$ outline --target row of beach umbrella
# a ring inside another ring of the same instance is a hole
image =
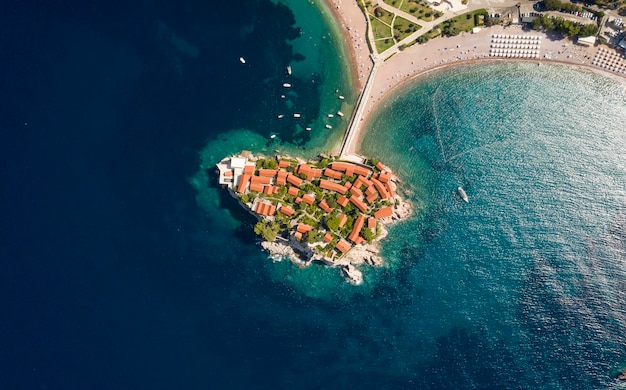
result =
[[[522,40],[541,40],[541,36],[520,35],[509,35],[499,34],[495,34],[492,36],[492,40],[495,39],[505,39],[509,40],[513,39]]]
[[[592,64],[599,67],[618,73],[621,73],[626,74],[626,65],[612,65],[608,63],[598,62],[594,61]]]
[[[503,49],[495,49],[490,51],[489,55],[493,57],[521,58],[539,58],[539,51],[529,50]]]
[[[492,48],[521,49],[539,49],[539,45],[537,44],[506,44],[492,43],[491,46]]]

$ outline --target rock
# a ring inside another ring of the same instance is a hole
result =
[[[301,261],[291,246],[276,242],[269,242],[265,241],[260,244],[266,251],[270,253],[271,256],[277,256],[290,259],[293,262],[301,262]]]
[[[622,372],[616,377],[617,380],[626,382],[626,371]]]
[[[345,279],[350,283],[354,285],[358,285],[362,284],[363,280],[363,276],[360,270],[349,263],[348,265],[342,267],[341,269]]]

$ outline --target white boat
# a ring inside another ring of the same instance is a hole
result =
[[[340,111],[338,111],[337,114],[339,117],[343,117],[345,115]]]
[[[276,136],[276,134],[273,134],[269,137],[272,139],[274,139]]]
[[[332,114],[328,114],[329,119],[330,118],[333,118],[335,116]]]
[[[313,129],[310,127],[306,127],[305,129],[306,131],[310,131]]]
[[[344,96],[340,95],[337,97],[342,100],[346,99],[345,98]]]
[[[240,57],[239,60],[243,65],[244,63],[245,65],[246,61],[244,57]]]
[[[276,117],[279,119],[282,119],[284,116],[284,114],[280,114]]]
[[[281,99],[285,99],[285,95],[281,95],[281,97],[280,95]]]
[[[466,193],[463,188],[459,186],[457,190],[459,195],[464,202],[468,203],[469,201],[468,197]]]
[[[287,72],[290,76],[292,74],[292,70],[291,66],[287,66]]]
[[[295,118],[300,118],[301,116],[301,114],[299,113],[294,113],[293,116]]]
[[[291,86],[291,84],[289,83],[283,83],[283,87],[288,88],[292,87]]]
[[[328,124],[327,124],[324,126],[328,129],[332,129],[332,126]]]

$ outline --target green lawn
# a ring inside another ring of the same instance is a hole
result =
[[[387,11],[380,7],[375,7],[370,3],[366,3],[367,9],[368,15],[369,13],[370,18],[377,18],[387,24],[391,25],[392,21],[395,14]]]
[[[374,38],[377,41],[382,38],[392,38],[391,28],[390,26],[375,18],[371,17],[370,19],[372,27]]]
[[[476,27],[475,23],[475,19],[474,15],[484,15],[488,12],[484,9],[480,9],[475,11],[469,12],[458,16],[441,23],[439,26],[443,36],[453,36],[457,35],[462,32],[467,32],[471,31],[473,27]]]
[[[395,44],[395,41],[391,38],[386,38],[388,39],[384,39],[376,40],[375,42],[378,53],[381,53],[391,47]]]
[[[421,26],[401,17],[397,16],[394,22],[394,37],[398,43],[399,42],[414,32],[420,29]]]
[[[416,17],[425,21],[431,21],[441,16],[439,12],[431,8],[426,5],[421,1],[403,0],[402,4],[400,7],[401,10],[415,16]]]

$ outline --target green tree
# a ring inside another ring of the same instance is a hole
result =
[[[337,231],[339,229],[340,219],[338,215],[331,215],[325,218],[325,226],[326,224],[327,228],[333,231]]]
[[[265,240],[270,242],[275,240],[277,235],[278,230],[278,226],[274,226],[266,221],[261,221],[256,224],[254,228],[254,232]]]
[[[371,229],[370,229],[366,227],[362,230],[363,236],[367,241],[369,243],[371,243],[374,238],[374,234]]]

